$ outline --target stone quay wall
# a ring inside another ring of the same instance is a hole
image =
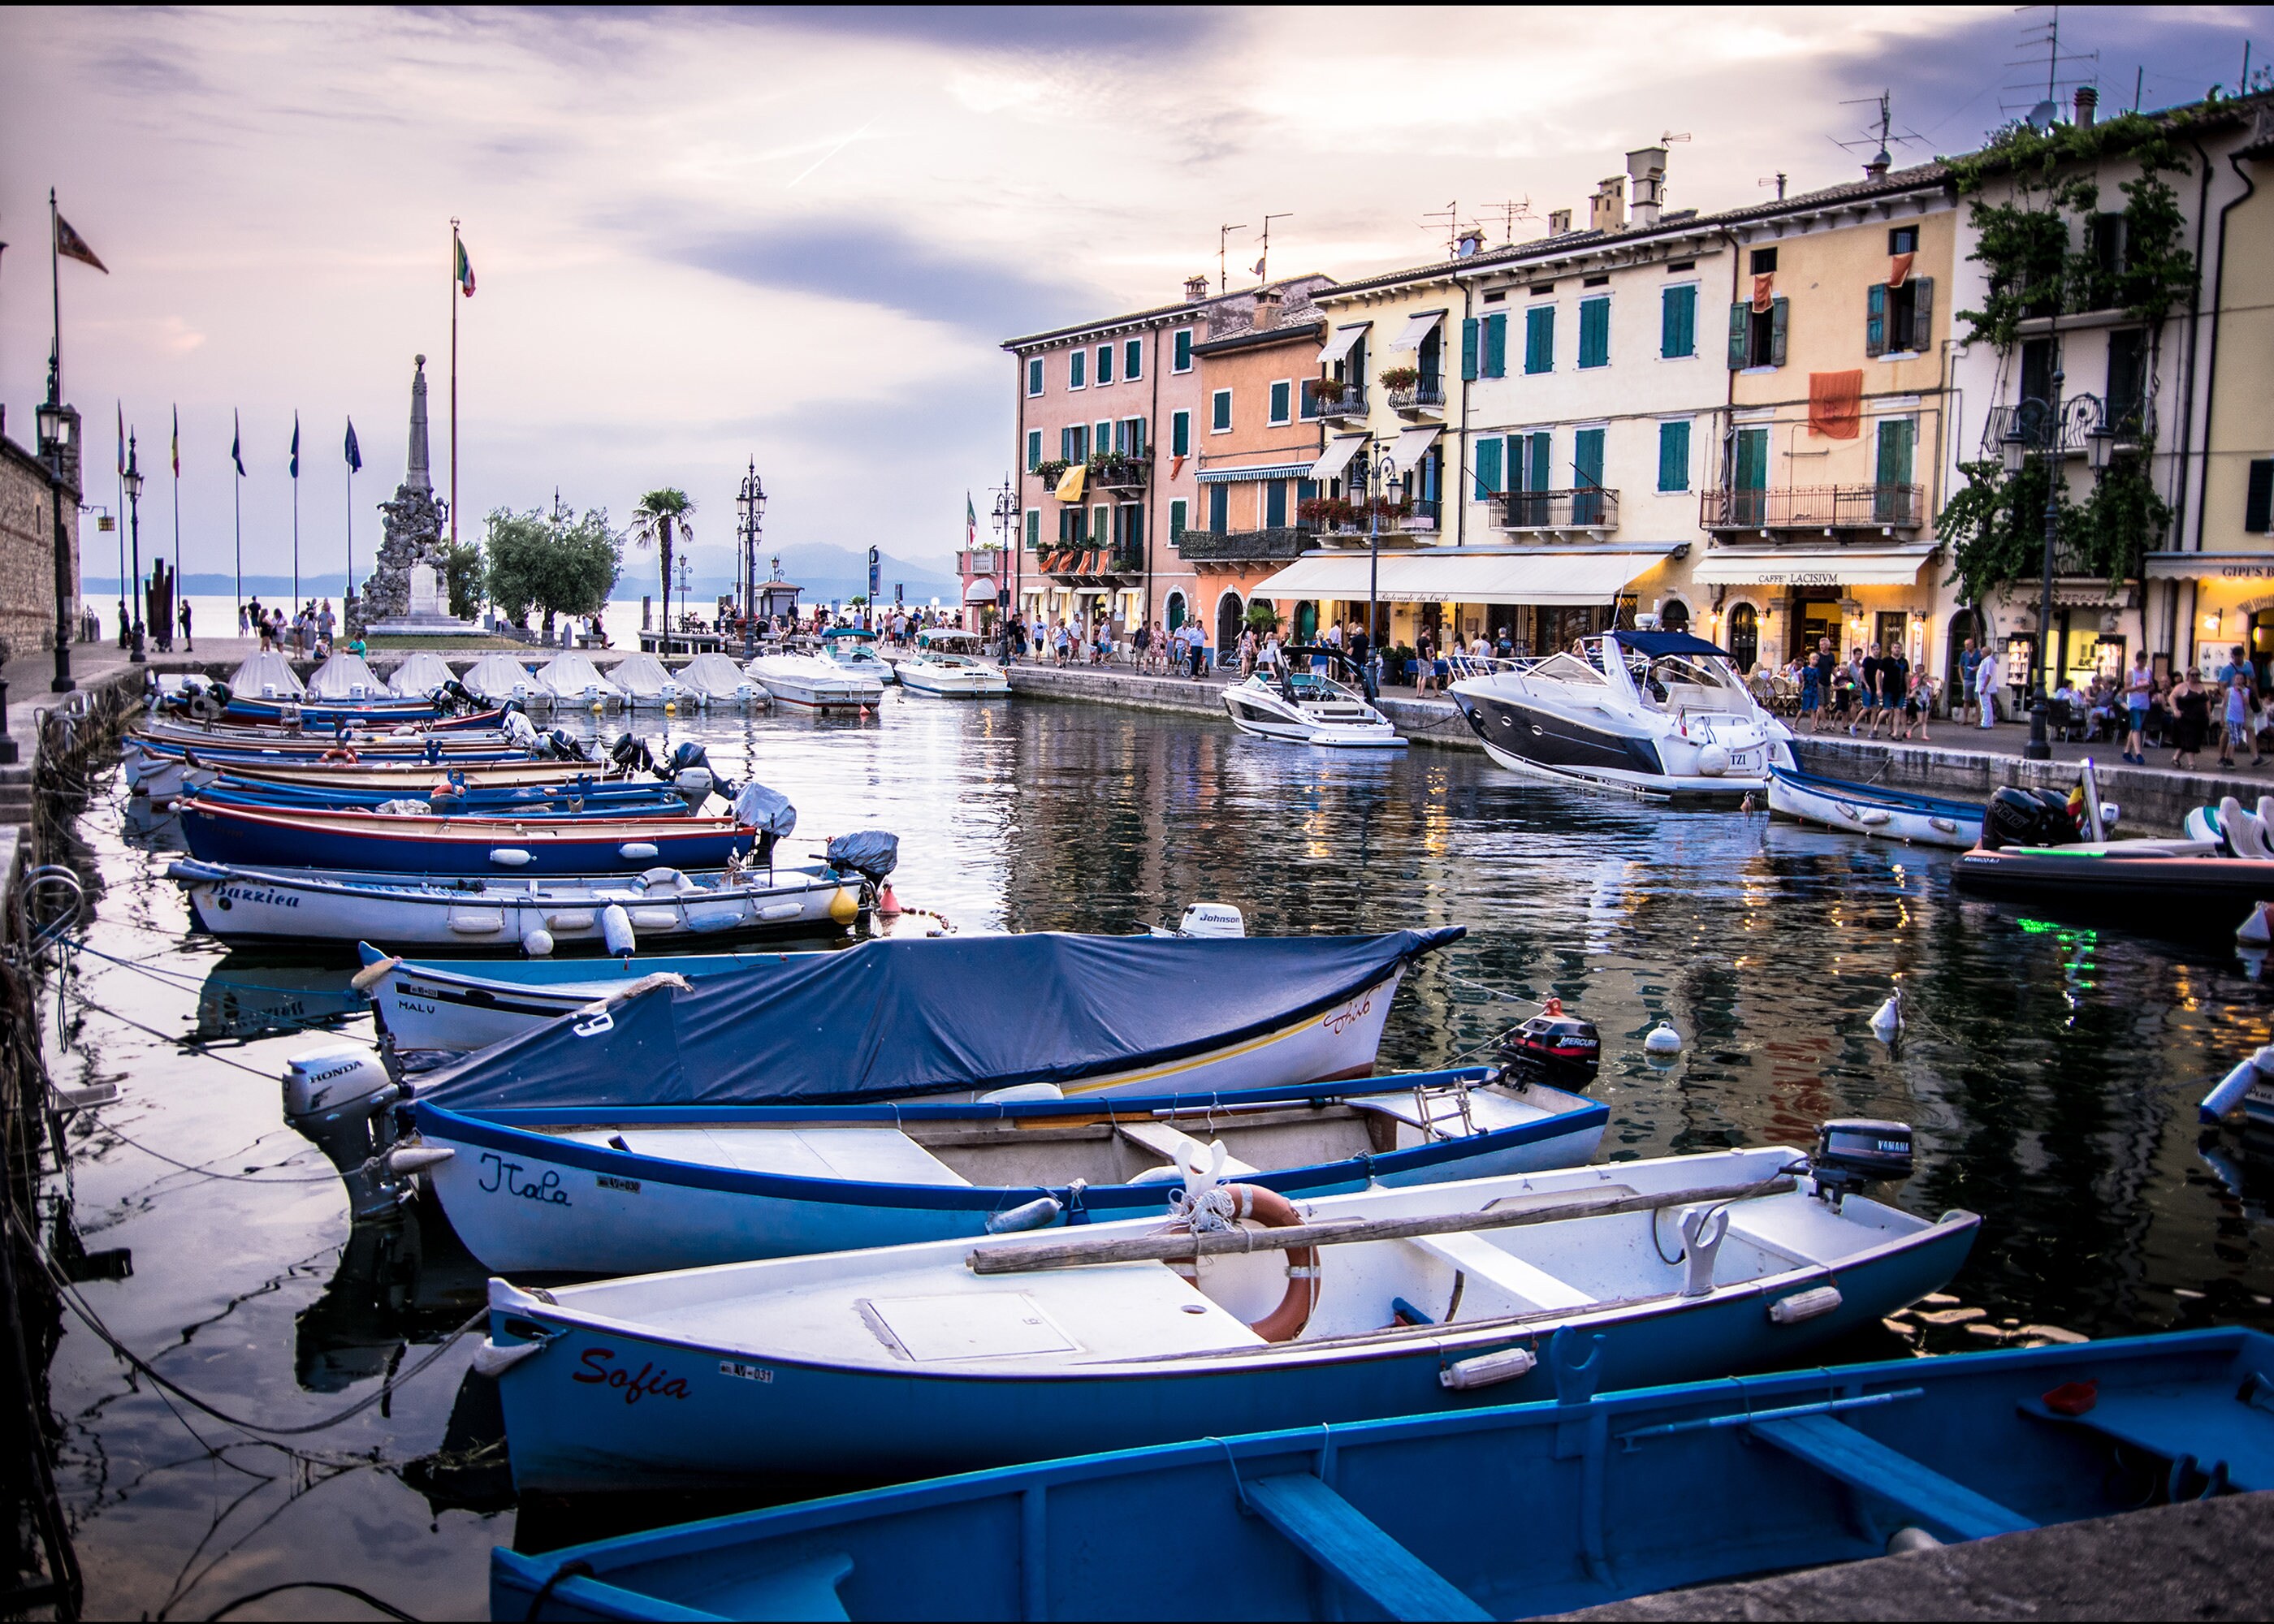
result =
[[[4,638],[8,655],[19,655],[53,648],[55,616],[53,523],[48,470],[35,455],[0,435],[0,638]],[[71,556],[70,580],[78,581],[78,492],[68,482],[64,488],[64,529]]]

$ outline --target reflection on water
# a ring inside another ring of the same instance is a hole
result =
[[[1860,1356],[2235,1321],[2274,1328],[2264,1221],[2274,1160],[2195,1126],[2195,1103],[2212,1079],[2270,1035],[2270,989],[2232,952],[2050,923],[1952,893],[1945,858],[1729,814],[1667,810],[1516,779],[1466,751],[1335,756],[1244,739],[1222,722],[1024,701],[970,706],[894,695],[869,720],[734,716],[669,725],[734,778],[751,769],[799,805],[798,855],[850,829],[881,825],[903,836],[900,896],[967,928],[1135,931],[1206,898],[1238,904],[1256,932],[1357,931],[1460,923],[1470,934],[1410,977],[1386,1031],[1385,1066],[1438,1066],[1480,1050],[1540,997],[1555,993],[1602,1028],[1608,1154],[1631,1158],[1768,1141],[1804,1147],[1828,1116],[1890,1116],[1917,1124],[1920,1170],[1896,1199],[1923,1213],[1964,1206],[1984,1215],[1982,1242],[1951,1291],[1848,1350]],[[280,1125],[276,1075],[317,1026],[366,1033],[336,960],[320,974],[290,954],[226,954],[191,938],[164,864],[99,800],[80,823],[99,947],[126,965],[82,956],[70,974],[86,1010],[77,1046],[49,1056],[64,1086],[115,1081],[120,1100],[74,1119],[69,1170],[50,1180],[89,1256],[131,1250],[132,1272],[82,1286],[121,1339],[220,1405],[299,1423],[367,1394],[473,1312],[480,1273],[437,1225],[350,1237],[337,1178]],[[466,1343],[373,1410],[282,1450],[198,1419],[210,1454],[164,1403],[72,1325],[54,1360],[54,1411],[69,1419],[62,1481],[87,1560],[90,1614],[210,1611],[237,1594],[292,1576],[342,1578],[429,1617],[479,1613],[491,1543],[551,1544],[621,1524],[591,1507],[509,1505],[494,1446],[494,1394],[466,1376]],[[1895,1050],[1871,1037],[1868,1017],[1899,981],[1909,1025]],[[1680,1056],[1653,1067],[1640,1041],[1662,1019],[1685,1039]],[[109,1009],[159,1032],[223,1040],[197,1054],[109,1018]],[[642,1522],[727,1508],[710,1500],[639,1509]]]

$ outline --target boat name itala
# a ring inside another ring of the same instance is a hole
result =
[[[580,1358],[580,1368],[572,1374],[572,1380],[581,1384],[603,1385],[621,1391],[627,1406],[636,1404],[643,1396],[662,1396],[683,1401],[690,1396],[684,1378],[671,1376],[647,1362],[635,1376],[621,1365],[612,1365],[615,1357],[614,1350],[605,1346],[587,1349]]]
[[[504,1161],[498,1154],[485,1152],[479,1159],[486,1170],[478,1187],[485,1192],[499,1192],[549,1204],[571,1205],[556,1170],[549,1169],[538,1182],[523,1182],[522,1163]]]

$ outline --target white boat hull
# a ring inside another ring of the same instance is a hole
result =
[[[904,658],[894,668],[899,683],[909,691],[945,697],[997,697],[1009,695],[1012,690],[1006,675],[993,667],[938,666],[918,656]]]
[[[1849,796],[1772,776],[1767,787],[1767,804],[1773,812],[1799,821],[1851,833],[1959,850],[1970,850],[1979,843],[1984,823],[1978,808],[1972,819]]]
[[[817,711],[855,711],[873,709],[882,702],[883,684],[873,678],[850,673],[817,658],[795,656],[761,657],[752,662],[748,671],[776,703]]]

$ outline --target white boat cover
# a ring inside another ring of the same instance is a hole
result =
[[[621,697],[622,690],[599,671],[586,656],[575,650],[564,650],[536,673],[537,686],[557,697],[575,698],[583,696],[589,688],[602,697]]]
[[[431,650],[418,650],[410,654],[389,679],[388,690],[397,696],[416,697],[429,695],[436,688],[454,680],[456,674],[446,662]]]
[[[388,691],[360,655],[344,650],[330,656],[308,680],[305,692],[312,697],[334,702],[373,699],[385,695]]]
[[[662,702],[667,689],[676,692],[681,686],[654,656],[641,652],[629,655],[611,669],[607,678],[634,701]]]
[[[727,655],[712,651],[697,657],[675,678],[682,689],[709,699],[734,699],[740,693],[757,691],[754,680]]]
[[[233,692],[247,697],[263,697],[272,688],[275,697],[297,697],[305,692],[304,686],[282,653],[266,650],[245,658],[230,680],[229,686]]]
[[[518,660],[501,652],[493,652],[484,656],[460,678],[465,687],[479,699],[500,702],[515,696],[525,699],[537,689],[529,670]]]

